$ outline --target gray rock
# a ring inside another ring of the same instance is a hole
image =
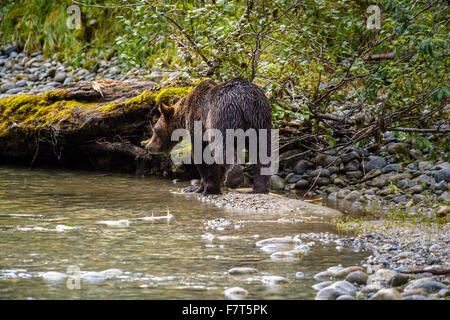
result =
[[[429,186],[435,183],[435,180],[433,178],[426,175],[420,175],[416,180],[416,182],[417,184]]]
[[[448,190],[448,186],[446,182],[443,180],[439,182],[431,185],[431,189],[437,190],[446,191]]]
[[[58,72],[57,74],[56,72],[54,79],[56,82],[63,83],[66,78],[66,73],[64,72]]]
[[[449,297],[450,295],[450,289],[441,289],[440,291],[439,289],[438,295],[442,297]]]
[[[401,196],[397,196],[393,198],[392,197],[392,201],[396,203],[405,202],[407,201],[407,197],[403,195],[399,195]]]
[[[410,188],[416,185],[414,182],[408,179],[402,179],[404,180],[400,180],[397,184],[397,187],[401,189],[405,189]]]
[[[311,171],[312,172],[308,175],[312,178],[314,178],[320,174],[320,178],[321,177],[329,178],[330,177],[330,173],[328,169],[318,169]]]
[[[421,185],[414,185],[414,186],[406,190],[408,193],[415,194],[421,193],[423,190],[423,186]]]
[[[442,289],[448,289],[446,285],[440,282],[436,281],[427,281],[420,283],[417,287],[418,289],[422,289],[426,291],[428,293],[432,293],[440,291]]]
[[[73,82],[74,80],[72,78],[68,77],[64,80],[63,84],[68,84]]]
[[[423,283],[426,282],[435,281],[435,279],[433,277],[429,276],[428,277],[424,277],[419,279],[413,280],[410,281],[404,288],[404,293],[408,291],[416,290],[420,290],[425,291],[424,289],[418,287]]]
[[[431,161],[422,161],[418,162],[418,169],[421,171],[427,170],[431,169],[433,165]]]
[[[446,201],[450,201],[450,196],[449,192],[445,191],[447,192],[442,193],[438,198],[437,200],[442,202]]]
[[[357,152],[353,151],[352,152],[345,154],[342,157],[341,155],[341,160],[345,163],[347,163],[355,159],[359,160],[360,158],[359,154]]]
[[[7,92],[7,91],[16,87],[15,83],[13,83],[9,82],[11,83],[2,84],[1,87],[1,91],[2,93]]]
[[[419,160],[422,156],[423,155],[421,151],[416,149],[411,149],[410,152],[411,156],[416,160]]]
[[[317,294],[315,298],[315,300],[336,300],[338,297],[343,295],[356,296],[356,287],[351,284],[350,282],[343,280],[344,281],[339,281],[334,283],[327,287],[320,290]]]
[[[398,164],[390,164],[388,165],[382,169],[382,172],[383,174],[391,172],[396,172],[396,173],[400,170],[401,166]]]
[[[441,249],[441,246],[438,244],[434,244],[432,245],[427,249],[432,252],[437,251]]]
[[[397,143],[393,142],[386,145],[386,151],[390,154],[403,154],[401,155],[407,154],[409,153],[409,149],[407,144],[405,143]]]
[[[401,300],[402,298],[401,294],[395,289],[393,288],[389,288],[387,289],[383,289],[379,290],[376,294],[372,296],[369,300]]]
[[[337,157],[330,155],[324,154],[320,154],[315,157],[314,161],[317,166],[327,167],[327,166],[332,164],[334,165],[338,165],[341,163],[341,159]]]
[[[408,295],[410,296],[403,297],[402,300],[429,300],[429,298],[425,296],[421,295]]]
[[[391,278],[389,284],[393,287],[398,287],[402,286],[410,281],[411,277],[411,275],[399,273],[397,273]]]
[[[420,194],[414,194],[412,198],[413,203],[416,204],[420,203],[421,202],[426,200],[426,197]]]
[[[17,46],[15,45],[9,45],[11,46],[7,46],[2,49],[2,51],[3,51],[5,55],[9,56],[11,53],[12,52],[17,50]]]
[[[295,183],[299,181],[302,177],[302,175],[298,175],[294,174],[295,175],[290,176],[288,180],[287,178],[287,182],[291,184],[291,183]]]
[[[306,189],[308,188],[310,184],[308,180],[302,179],[297,182],[296,181],[295,188],[296,189]]]
[[[332,166],[328,168],[328,169],[330,173],[330,174],[334,175],[332,174],[337,174],[339,171],[339,167],[335,166]]]
[[[335,300],[341,295],[343,295],[339,291],[333,288],[327,287],[325,288],[320,290],[317,294],[315,298],[315,300]]]
[[[442,181],[449,182],[450,182],[450,169],[441,169],[441,170],[434,172],[433,176],[437,183],[438,182]]]
[[[317,180],[316,184],[319,186],[326,186],[330,184],[331,182],[329,178],[324,177],[320,176]]]
[[[334,184],[342,187],[342,186],[346,186],[347,184],[344,179],[343,179],[339,177],[338,177],[334,179],[333,178],[333,182]]]
[[[380,189],[387,185],[387,179],[383,174],[382,176],[376,177],[373,181],[372,179],[371,185],[380,188]]]
[[[333,283],[332,281],[323,281],[325,282],[321,282],[314,285],[312,287],[314,290],[319,291],[322,289],[327,287]]]
[[[417,164],[415,163],[409,163],[406,167],[406,169],[412,170],[416,170],[417,166]]]
[[[273,190],[283,190],[284,188],[284,179],[277,175],[272,175],[271,179],[272,187]]]
[[[25,87],[27,84],[26,80],[20,80],[16,82],[16,87]]]
[[[362,178],[363,176],[363,172],[358,170],[356,171],[350,171],[346,173],[346,177],[353,180],[357,180]]]
[[[374,158],[366,163],[365,166],[366,171],[370,171],[374,169],[383,169],[387,164],[385,159],[381,157],[374,157]]]
[[[355,190],[351,192],[345,197],[346,202],[347,201],[354,201],[358,200],[361,196],[361,193],[358,191]]]
[[[5,93],[12,94],[16,94],[24,91],[24,88],[14,88],[9,90]]]
[[[355,283],[360,285],[364,285],[367,283],[368,275],[365,273],[361,271],[354,271],[347,275],[348,276],[344,279],[347,281],[351,283]]]
[[[35,82],[39,80],[39,74],[35,73],[37,74],[32,74],[28,76],[28,80],[32,82]]]
[[[336,300],[356,300],[356,298],[352,296],[348,295],[341,295],[343,296],[339,296]]]
[[[365,294],[369,294],[374,293],[384,288],[379,284],[377,283],[373,283],[366,286],[361,289],[361,293]]]
[[[24,67],[22,65],[18,64],[14,64],[14,66],[12,68],[13,71],[23,71],[24,69]]]
[[[308,161],[304,160],[299,160],[296,164],[293,169],[294,173],[299,174],[304,174],[306,170],[307,170],[310,165],[310,163]]]
[[[120,74],[121,71],[119,67],[117,66],[113,66],[113,67],[109,69],[109,71],[112,75],[116,75]]]
[[[242,288],[238,287],[231,287],[233,288],[229,288],[224,291],[225,296],[226,296],[232,299],[242,299],[248,296],[248,291]]]
[[[359,170],[360,166],[360,162],[356,159],[354,159],[346,164],[345,169],[347,171],[355,171]]]
[[[396,273],[395,271],[388,269],[378,269],[375,274],[370,276],[368,280],[368,283],[384,282],[389,283],[392,278]]]

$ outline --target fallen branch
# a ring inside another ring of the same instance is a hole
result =
[[[445,275],[450,274],[450,269],[438,270],[433,270],[435,269],[429,270],[419,269],[421,270],[405,271],[400,271],[400,273],[407,274],[411,274],[426,273],[430,273],[434,275]]]
[[[446,133],[450,132],[450,129],[432,128],[428,129],[410,128],[392,127],[387,128],[388,131],[399,131],[406,132],[425,133]]]

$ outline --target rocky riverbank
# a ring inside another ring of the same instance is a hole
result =
[[[79,68],[75,68],[68,63],[58,59],[58,54],[55,54],[50,58],[46,60],[41,52],[29,54],[20,51],[17,46],[12,45],[0,49],[0,98],[7,97],[11,95],[26,93],[35,94],[54,89],[59,87],[59,86],[81,81],[88,81],[109,79],[114,80],[140,80],[160,82],[161,80],[169,81],[175,78],[179,73],[175,72],[167,72],[159,70],[146,70],[134,68],[128,69],[123,68],[119,63],[117,57],[112,57],[100,56],[95,59],[85,60],[81,60]]]
[[[338,228],[356,231],[356,235],[351,236],[328,234],[301,234],[298,239],[287,242],[295,246],[289,252],[290,257],[307,254],[309,250],[300,241],[323,243],[335,242],[337,251],[347,247],[359,251],[368,251],[369,257],[357,266],[335,266],[315,275],[317,299],[446,299],[449,294],[449,277],[445,274],[450,268],[449,252],[450,236],[448,223],[450,168],[447,153],[432,146],[421,147],[418,141],[403,139],[388,131],[384,135],[385,145],[375,151],[358,148],[349,149],[345,154],[337,156],[337,150],[330,150],[319,154],[311,153],[299,159],[295,156],[304,150],[290,150],[280,154],[281,171],[272,177],[273,190],[284,194],[299,197],[306,193],[308,197],[323,198],[323,202],[334,207],[345,201],[356,212],[373,212],[376,217],[395,217],[378,221],[361,221],[354,223],[338,219]],[[114,57],[108,60],[102,57],[95,61],[82,61],[82,68],[75,68],[57,59],[57,55],[45,60],[41,53],[27,55],[13,46],[8,46],[0,51],[0,98],[23,93],[35,94],[74,82],[104,79],[171,80],[177,73],[133,69],[125,73]],[[225,195],[204,197],[203,201],[234,209],[280,212],[280,208],[287,212],[297,211],[300,202],[272,195],[246,195],[233,192]],[[301,210],[317,212],[318,208],[307,204]],[[425,136],[428,142],[437,139],[431,133]],[[271,240],[271,246],[276,246],[278,240]],[[281,246],[286,245],[286,240],[281,240]],[[291,208],[288,202],[297,204]],[[281,251],[275,257],[286,254]]]
[[[388,131],[385,135],[386,144],[376,152],[370,153],[366,150],[353,148],[347,153],[339,157],[335,156],[336,151],[332,150],[327,153],[313,155],[293,163],[287,163],[280,173],[272,177],[272,187],[276,190],[289,191],[294,194],[301,194],[309,190],[308,195],[314,197],[322,197],[331,205],[340,202],[347,201],[354,211],[369,210],[375,211],[379,209],[389,211],[396,209],[406,210],[410,216],[420,216],[433,217],[437,215],[444,216],[448,214],[450,197],[448,190],[448,184],[450,180],[450,163],[444,160],[449,156],[442,150],[416,149],[414,141],[401,141]],[[296,153],[290,151],[280,155],[280,162]]]

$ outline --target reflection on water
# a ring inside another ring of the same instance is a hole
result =
[[[255,246],[256,241],[272,237],[294,236],[306,232],[335,232],[334,226],[324,223],[279,223],[267,214],[240,214],[213,207],[196,200],[194,195],[186,195],[178,193],[184,185],[174,184],[169,180],[114,174],[50,170],[31,170],[0,166],[0,298],[5,299],[224,299],[224,288],[239,286],[248,290],[250,299],[310,299],[314,297],[312,275],[331,266],[342,264],[346,266],[358,263],[366,254],[349,250],[337,251],[334,243],[316,242],[307,256],[300,260],[270,260],[270,254]],[[287,277],[289,283],[276,286],[266,285],[260,278],[271,275]],[[258,269],[258,273],[250,275],[228,275],[227,271],[234,267],[252,267]],[[213,226],[216,218],[231,219],[219,227],[207,229],[208,223]],[[80,290],[67,284],[80,283]],[[304,272],[304,277],[296,278],[296,272]]]

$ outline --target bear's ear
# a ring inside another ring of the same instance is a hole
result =
[[[172,104],[176,104],[179,100],[180,101],[181,98],[177,96],[178,97],[174,97],[172,100]]]
[[[159,110],[162,116],[163,115],[166,119],[170,119],[172,116],[174,112],[174,108],[169,106],[164,105],[166,104],[161,103],[159,106]]]

